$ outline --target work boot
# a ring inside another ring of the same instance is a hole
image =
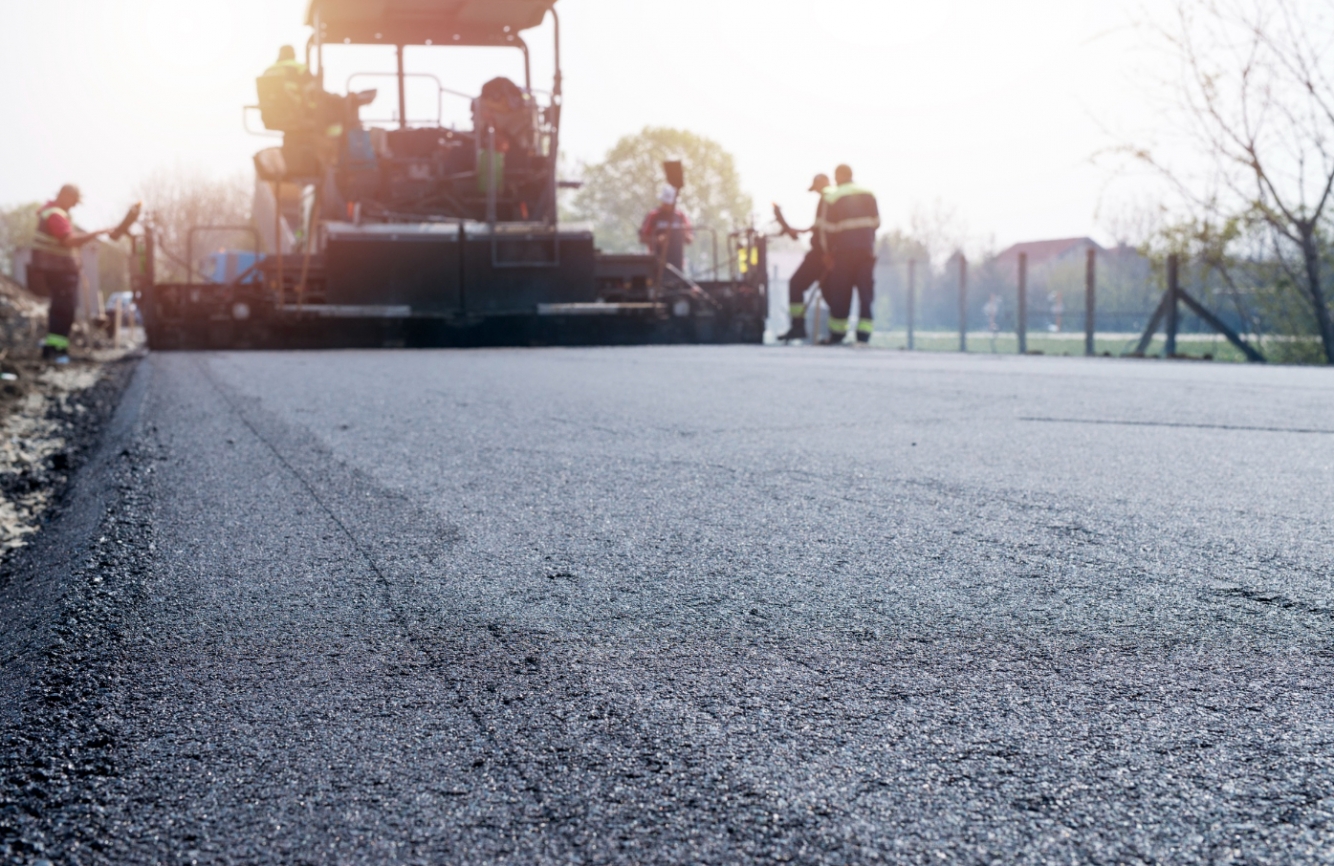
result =
[[[796,340],[807,340],[806,322],[804,318],[796,318],[792,320],[790,329],[785,333],[776,338],[783,342],[790,342]]]
[[[69,358],[67,350],[48,345],[42,346],[42,360],[49,363],[61,364],[65,364],[69,363]]]
[[[847,333],[831,332],[829,336],[819,341],[819,345],[826,346],[836,346],[843,345]]]
[[[43,361],[60,365],[64,365],[70,363],[70,359],[67,350],[49,345],[43,345],[41,355]]]
[[[856,335],[856,342],[860,345],[868,345],[872,335],[868,332],[863,332],[859,330]]]

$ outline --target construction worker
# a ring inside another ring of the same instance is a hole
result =
[[[868,343],[873,331],[874,274],[876,237],[880,222],[876,198],[870,191],[854,183],[852,168],[842,164],[835,170],[835,185],[823,193],[824,217],[815,234],[822,240],[829,272],[822,284],[825,299],[830,309],[830,337],[821,344],[838,345],[844,341],[848,327],[852,296],[855,288],[859,299],[859,318],[856,338],[858,343]]]
[[[267,128],[287,130],[294,130],[313,122],[312,76],[307,66],[296,59],[294,47],[285,44],[279,50],[277,61],[268,67],[257,81],[257,85],[261,114]]]
[[[280,131],[285,134],[283,149],[284,173],[289,177],[323,177],[326,168],[336,160],[344,130],[350,127],[356,128],[359,109],[374,99],[375,90],[343,96],[325,91],[305,63],[298,61],[293,46],[285,45],[279,49],[278,58],[256,81],[261,118],[266,129]]]
[[[646,216],[640,228],[640,240],[662,262],[679,270],[684,269],[684,247],[694,241],[693,227],[687,215],[677,207],[679,191],[670,185],[663,185],[659,197],[660,205]]]
[[[287,78],[291,78],[299,84],[304,84],[310,80],[310,73],[308,67],[302,62],[297,60],[294,47],[290,45],[284,45],[279,48],[277,60],[266,70],[265,75],[276,75]]]
[[[775,204],[775,213],[783,227],[784,234],[796,241],[801,234],[812,234],[812,241],[810,250],[789,280],[789,309],[791,320],[790,330],[777,339],[787,342],[807,338],[805,293],[815,284],[822,281],[826,273],[825,254],[822,237],[818,230],[823,221],[825,207],[823,195],[831,185],[828,175],[822,173],[816,175],[808,191],[820,194],[815,223],[808,229],[794,229],[787,225]]]
[[[71,330],[75,315],[80,274],[78,249],[109,232],[105,230],[88,233],[75,231],[69,212],[81,199],[79,187],[68,184],[61,188],[57,196],[39,210],[37,230],[32,243],[33,256],[28,269],[29,286],[36,294],[49,296],[48,332],[42,344],[42,358],[67,364]]]

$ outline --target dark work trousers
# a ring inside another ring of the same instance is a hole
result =
[[[68,340],[75,317],[79,279],[78,270],[48,270],[44,271],[43,275],[50,300],[48,334]]]
[[[805,293],[817,282],[822,282],[825,275],[823,255],[812,249],[806,256],[789,280],[789,298],[790,310],[793,315],[800,315],[805,305]]]
[[[858,339],[869,339],[872,330],[874,293],[874,268],[876,259],[873,253],[835,253],[833,266],[823,285],[824,297],[830,308],[830,330],[837,334],[846,333],[850,314],[853,291],[857,291],[859,303]]]

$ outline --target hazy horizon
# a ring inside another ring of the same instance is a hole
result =
[[[1146,39],[1134,26],[1131,0],[1092,0],[1079,4],[1034,0],[997,4],[955,0],[929,5],[831,0],[818,6],[793,0],[681,0],[669,7],[601,0],[561,0],[566,102],[563,150],[572,162],[595,162],[620,137],[649,125],[681,127],[717,140],[734,154],[762,224],[773,200],[803,218],[813,204],[805,190],[812,175],[846,161],[879,194],[887,228],[908,228],[914,209],[956,210],[974,244],[1086,235],[1111,240],[1099,213],[1143,193],[1144,181],[1117,181],[1093,156],[1155,125],[1140,67]],[[180,166],[218,175],[250,172],[250,155],[269,143],[242,129],[242,106],[254,103],[254,80],[284,43],[305,44],[304,0],[234,0],[224,13],[199,0],[126,0],[113,4],[73,1],[9,9],[0,38],[0,68],[16,86],[9,90],[18,122],[0,144],[0,205],[49,198],[62,182],[77,182],[85,189],[84,224],[110,221],[132,200],[135,185],[158,168]],[[494,73],[520,74],[517,51],[420,49],[409,56],[470,93]],[[391,53],[372,48],[330,51],[331,90],[356,68],[392,70]],[[550,23],[526,36],[533,48],[535,86],[550,86]]]

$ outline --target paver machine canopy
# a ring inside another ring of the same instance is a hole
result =
[[[311,0],[306,23],[315,30],[318,39],[324,42],[349,40],[353,43],[416,44],[512,45],[521,32],[540,25],[557,0]]]
[[[345,203],[356,203],[368,217],[395,220],[425,216],[496,222],[555,222],[561,91],[559,60],[559,27],[554,0],[311,0],[306,19],[313,32],[309,53],[323,85],[325,47],[342,44],[379,44],[397,47],[397,129],[362,128],[356,96],[342,118],[347,128],[335,159],[337,188]],[[450,90],[430,75],[414,74],[435,83],[441,99],[463,97],[471,100],[472,129],[444,129],[437,119],[413,120],[409,115],[404,49],[409,46],[489,46],[513,48],[523,52],[525,74],[522,83],[501,77],[488,82],[479,94],[463,94]],[[556,23],[556,70],[547,105],[541,105],[533,86],[524,31],[542,24],[549,14]],[[313,150],[290,132],[284,151],[288,171],[301,174],[314,169]],[[317,138],[327,130],[328,123],[310,132]]]

